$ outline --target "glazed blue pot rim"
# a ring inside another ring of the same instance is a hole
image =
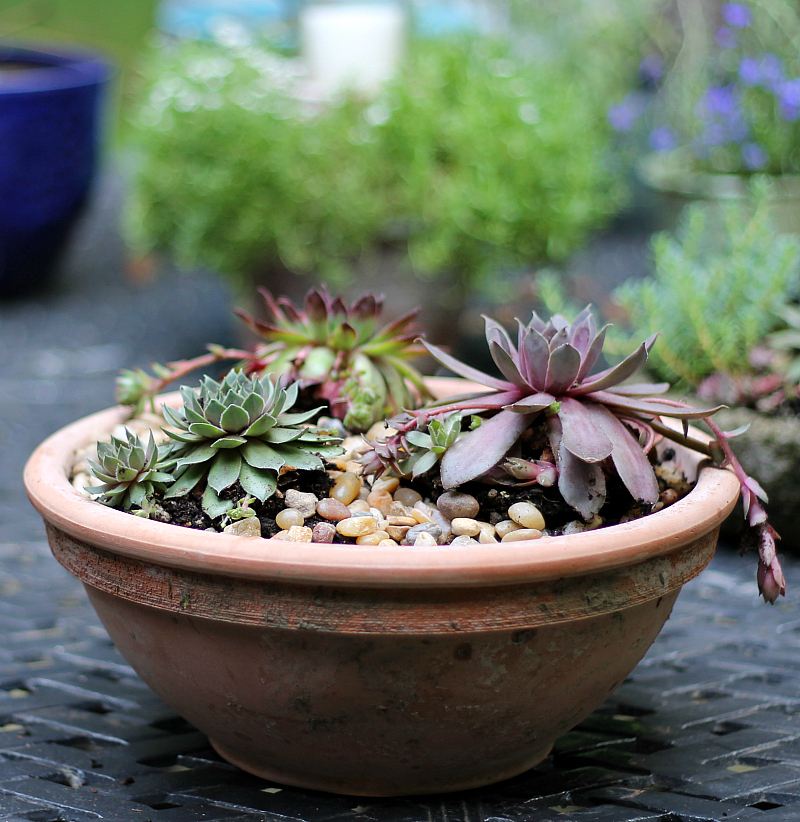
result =
[[[111,63],[99,55],[88,51],[48,49],[5,43],[0,43],[0,64],[7,62],[27,63],[38,67],[34,70],[13,72],[0,79],[0,95],[12,93],[25,93],[106,83],[113,71]]]

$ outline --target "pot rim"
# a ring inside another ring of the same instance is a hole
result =
[[[2,78],[0,82],[0,96],[11,94],[27,94],[106,83],[113,74],[112,64],[101,55],[87,50],[77,49],[62,50],[54,47],[46,46],[39,47],[34,44],[6,42],[0,46],[0,62],[19,62],[32,64],[36,70],[15,72]]]
[[[205,532],[136,517],[97,503],[75,491],[68,478],[77,449],[97,439],[98,434],[125,420],[129,410],[117,406],[86,417],[55,432],[34,451],[25,468],[24,481],[30,501],[48,523],[71,536],[115,554],[173,568],[252,579],[301,584],[333,584],[363,587],[451,587],[512,585],[608,571],[664,555],[718,527],[734,507],[739,493],[739,483],[733,472],[704,464],[700,455],[675,445],[691,467],[699,466],[697,485],[687,496],[667,508],[630,522],[570,535],[506,543],[463,545],[382,547],[341,544],[299,543]],[[435,377],[427,382],[442,397],[465,390],[466,381]]]

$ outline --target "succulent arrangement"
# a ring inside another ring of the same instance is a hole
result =
[[[311,400],[324,402],[330,414],[352,432],[362,432],[387,416],[430,397],[421,375],[409,361],[426,351],[417,341],[420,333],[415,322],[417,311],[412,311],[385,325],[379,324],[384,298],[367,293],[348,306],[340,297],[332,298],[324,286],[307,292],[303,308],[297,308],[285,297],[274,298],[266,289],[260,289],[270,316],[267,321],[259,321],[240,309],[235,312],[266,341],[250,351],[230,349],[211,345],[207,355],[166,365],[154,364],[154,377],[140,369],[123,371],[117,379],[117,402],[140,411],[171,383],[200,367],[225,360],[237,360],[237,367],[252,375],[270,375],[285,382],[296,382],[301,392]]]
[[[206,376],[198,389],[181,388],[181,407],[162,407],[167,444],[143,446],[133,435],[98,447],[101,463],[90,466],[103,485],[88,488],[106,504],[169,521],[182,505],[196,510],[183,524],[296,541],[341,541],[380,546],[510,541],[571,533],[644,516],[674,502],[691,487],[654,449],[663,438],[687,445],[737,473],[748,524],[759,549],[759,588],[772,603],[786,589],[775,549],[776,533],[767,522],[764,490],[741,468],[728,443],[740,431],[724,432],[709,418],[722,406],[699,408],[662,396],[669,383],[627,383],[646,362],[658,335],[651,335],[617,365],[592,373],[600,360],[609,326],[599,328],[588,306],[571,323],[558,313],[545,323],[535,312],[527,324],[518,321],[516,343],[496,321],[486,317],[486,343],[501,377],[486,374],[419,338],[410,329],[413,313],[381,329],[376,321],[382,301],[368,295],[349,306],[322,290],[310,291],[302,310],[265,292],[271,322],[260,322],[240,311],[247,324],[266,339],[251,352],[213,348],[204,358],[158,367],[159,379],[140,372],[123,373],[120,387],[129,403],[141,407],[154,390],[197,366],[230,358],[239,362],[220,382]],[[478,391],[433,402],[406,359],[425,350],[443,366],[481,387]],[[715,436],[708,443],[689,434],[688,420],[704,420]],[[292,411],[305,391],[305,397],[327,403]],[[376,422],[363,438],[354,433],[393,412],[384,429]],[[337,415],[311,424],[325,407]]]

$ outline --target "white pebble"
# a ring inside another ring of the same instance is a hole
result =
[[[545,526],[545,520],[539,509],[532,503],[523,501],[512,504],[508,510],[509,518],[524,528],[542,530]]]
[[[517,541],[536,539],[542,538],[542,534],[541,530],[529,528],[523,528],[507,533],[501,540],[503,543]]]
[[[433,546],[437,545],[437,541],[430,533],[426,532],[420,532],[415,539],[414,546]]]
[[[464,517],[455,517],[450,524],[452,533],[458,536],[467,536],[471,537],[480,533],[481,529],[480,525],[475,519]]]

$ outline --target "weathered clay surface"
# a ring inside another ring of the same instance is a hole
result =
[[[375,549],[369,546],[268,541],[190,530],[125,515],[82,498],[66,479],[74,453],[102,425],[114,425],[120,414],[112,409],[74,424],[40,446],[26,469],[26,487],[33,503],[45,517],[55,557],[84,582],[92,602],[118,648],[139,674],[165,701],[210,736],[221,755],[257,775],[310,788],[369,795],[428,793],[480,786],[520,773],[544,757],[557,737],[590,713],[630,672],[648,648],[668,616],[681,585],[704,568],[713,553],[719,525],[734,504],[739,484],[730,472],[704,467],[693,492],[667,509],[634,522],[569,536],[505,543]]]
[[[800,530],[797,526],[797,513],[800,509],[800,419],[789,417],[775,418],[769,417],[750,409],[739,408],[735,409],[723,409],[714,418],[724,430],[732,430],[744,424],[750,424],[750,428],[745,435],[735,439],[732,444],[736,454],[745,469],[757,479],[769,496],[768,514],[773,525],[782,537],[779,548],[800,553]],[[726,524],[726,535],[734,539],[740,529],[743,518],[740,504]]]

